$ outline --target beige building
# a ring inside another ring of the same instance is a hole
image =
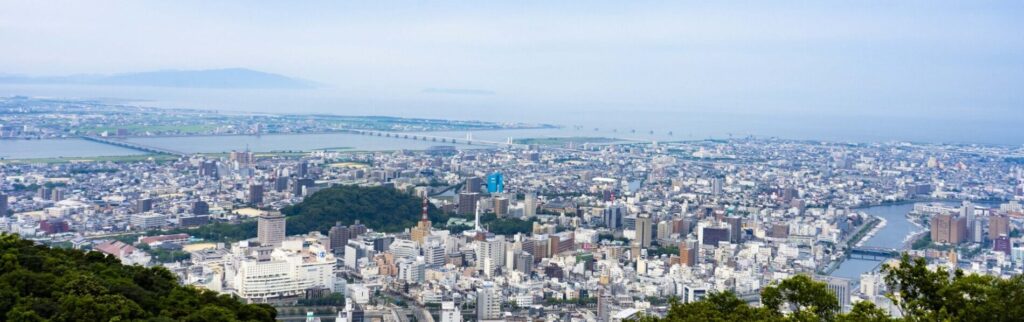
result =
[[[968,231],[965,218],[956,218],[949,214],[940,214],[933,217],[930,224],[932,241],[936,243],[957,244],[961,243],[966,240]]]
[[[279,212],[267,212],[260,216],[258,220],[258,242],[264,246],[272,246],[276,247],[281,245],[285,238],[286,226],[286,221],[284,216]]]

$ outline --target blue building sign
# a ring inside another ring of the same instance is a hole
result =
[[[489,193],[504,193],[504,187],[503,176],[501,172],[495,172],[487,177],[487,188]]]

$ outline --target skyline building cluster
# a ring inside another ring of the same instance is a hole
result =
[[[103,252],[130,264],[166,266],[184,283],[283,308],[331,302],[345,320],[430,314],[453,321],[487,319],[514,320],[518,317],[612,321],[666,313],[670,296],[692,303],[713,292],[731,291],[755,303],[762,287],[796,275],[809,275],[827,285],[845,311],[860,301],[870,301],[887,312],[894,312],[881,276],[869,270],[846,274],[851,259],[883,261],[902,251],[938,266],[956,265],[973,273],[1012,277],[1024,270],[1024,243],[1019,236],[1024,210],[1024,168],[1010,162],[992,162],[989,147],[824,144],[792,141],[733,140],[721,142],[640,143],[565,147],[528,146],[499,149],[456,150],[446,153],[406,151],[259,157],[240,153],[221,157],[193,156],[168,163],[0,165],[0,185],[13,216],[0,217],[0,228],[45,243]],[[336,185],[386,188],[418,202],[413,213],[388,215],[416,218],[403,227],[368,226],[340,212],[318,231],[290,233],[289,221],[280,210]],[[205,240],[188,228],[253,224],[254,236],[247,239]],[[30,192],[13,189],[14,182],[52,188]],[[404,309],[389,303],[399,297],[409,305]]]

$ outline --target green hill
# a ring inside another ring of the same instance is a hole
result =
[[[325,233],[338,221],[350,226],[357,220],[364,225],[377,231],[396,232],[415,226],[421,216],[423,200],[388,187],[363,187],[351,185],[343,185],[321,190],[305,198],[301,203],[283,208],[281,212],[287,216],[287,231],[288,235],[307,233],[311,231],[319,231]],[[440,223],[448,219],[437,209],[429,205],[429,216],[432,221]]]
[[[313,231],[327,233],[334,224],[339,221],[346,225],[352,225],[357,219],[366,226],[377,231],[396,232],[415,226],[421,215],[422,200],[391,188],[383,187],[364,187],[347,185],[333,187],[321,190],[305,198],[303,202],[280,209],[287,217],[286,231],[288,235],[303,234]],[[172,233],[186,233],[205,240],[229,242],[257,237],[257,222],[253,220],[240,223],[215,223],[196,228],[148,232],[149,235]],[[434,207],[429,205],[429,218],[437,225],[447,222],[447,217]]]
[[[213,292],[179,285],[174,275],[165,269],[122,265],[118,259],[96,252],[51,248],[38,245],[10,234],[0,234],[0,321],[108,321],[125,320],[180,321],[275,321],[276,309],[267,305],[244,304],[234,297]]]

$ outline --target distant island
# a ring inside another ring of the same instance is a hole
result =
[[[84,85],[125,86],[139,86],[185,88],[236,89],[305,89],[318,87],[321,85],[311,81],[276,74],[241,68],[227,68],[223,69],[193,70],[168,70],[127,73],[108,75],[85,75],[51,76],[38,77],[14,75],[0,75],[0,83],[13,84],[61,84]]]

